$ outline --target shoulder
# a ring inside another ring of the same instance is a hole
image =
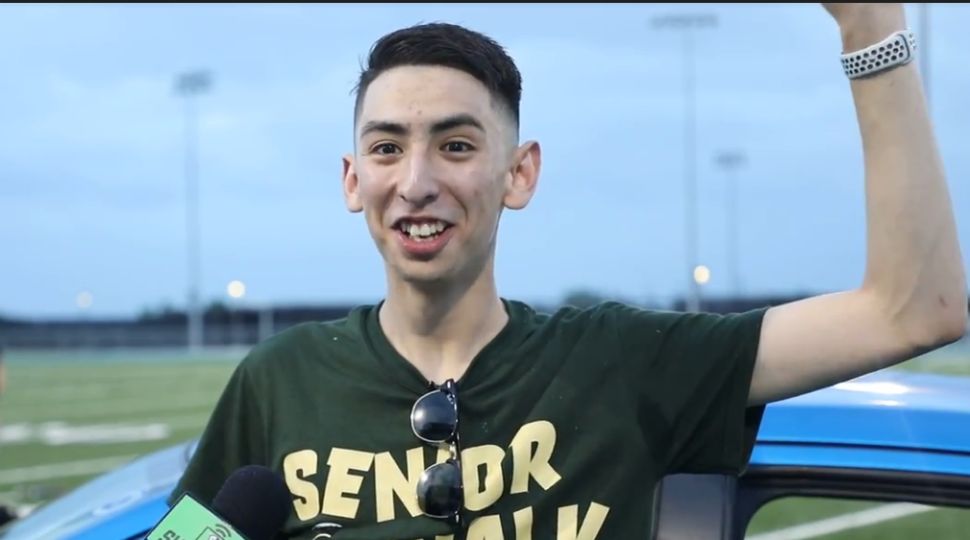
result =
[[[669,322],[682,313],[668,311],[659,311],[629,303],[610,300],[583,307],[571,305],[562,305],[550,310],[541,310],[523,302],[511,300],[507,303],[511,308],[515,309],[535,323],[550,325],[572,325],[579,326],[629,320],[651,320],[659,322]]]
[[[631,324],[663,331],[677,327],[689,327],[706,328],[718,326],[726,326],[750,324],[759,324],[767,308],[752,309],[748,311],[727,313],[705,312],[690,312],[651,308],[639,306],[633,304],[614,301],[606,301],[584,310],[585,316],[591,321],[626,324]]]
[[[547,334],[551,332],[561,335],[594,337],[604,340],[612,340],[638,348],[646,347],[660,347],[667,343],[679,341],[701,343],[711,340],[726,339],[757,339],[767,307],[735,313],[687,312],[658,309],[617,301],[604,301],[588,307],[562,306],[550,311],[540,312],[523,303],[513,303],[526,313],[536,329],[536,334]]]
[[[506,301],[514,319],[531,328],[535,334],[546,334],[550,332],[572,336],[599,334],[616,336],[626,328],[633,327],[644,328],[648,326],[660,328],[673,324],[682,314],[654,310],[627,303],[616,301],[604,301],[593,305],[581,307],[570,305],[563,305],[550,309],[542,310],[520,301]]]
[[[302,322],[285,329],[255,345],[240,363],[240,369],[251,372],[255,372],[278,368],[281,363],[297,362],[301,359],[326,357],[328,352],[338,347],[344,348],[357,346],[362,343],[361,331],[364,320],[374,305],[361,305],[350,310],[346,316],[331,320]]]

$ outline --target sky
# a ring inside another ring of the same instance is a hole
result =
[[[523,73],[522,138],[540,141],[544,163],[536,197],[527,208],[503,215],[496,257],[496,277],[501,295],[539,304],[557,302],[576,289],[643,303],[668,303],[685,293],[691,271],[685,256],[685,51],[683,34],[651,25],[652,18],[673,13],[711,13],[718,26],[697,31],[694,49],[699,262],[711,268],[704,296],[733,294],[726,230],[728,172],[715,163],[720,152],[739,152],[746,158],[737,172],[739,292],[749,295],[824,293],[858,286],[866,264],[862,150],[849,84],[840,67],[841,42],[836,24],[820,5],[272,5],[6,5],[0,10],[0,317],[124,317],[165,306],[184,307],[187,283],[184,101],[172,89],[178,74],[203,68],[211,73],[212,87],[198,99],[202,292],[206,300],[227,300],[227,283],[244,281],[246,305],[372,302],[385,293],[384,267],[361,216],[346,211],[340,187],[341,156],[352,149],[353,86],[370,45],[386,32],[420,22],[443,21],[462,24],[492,36],[506,47]],[[967,264],[970,238],[970,63],[970,5],[938,5],[929,10],[928,68],[929,99]],[[908,25],[920,31],[919,10],[907,4]]]

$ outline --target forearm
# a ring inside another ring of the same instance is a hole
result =
[[[861,289],[819,296],[770,308],[764,318],[749,400],[752,405],[785,398],[884,368],[958,338],[964,331],[967,312],[966,283],[951,205],[916,66],[912,63],[863,79],[852,79],[851,85],[863,142],[865,162],[868,245],[866,275]],[[874,44],[905,27],[904,12],[900,4],[824,4],[842,29],[844,51],[853,52]]]
[[[851,86],[863,143],[866,179],[867,221],[867,264],[863,290],[870,294],[913,346],[931,346],[942,340],[953,339],[963,331],[967,309],[966,282],[951,203],[916,64],[912,62],[872,77],[852,80]],[[842,29],[844,51],[857,50],[877,42],[905,26],[903,10],[885,10],[877,17],[867,17],[864,24],[843,24]]]

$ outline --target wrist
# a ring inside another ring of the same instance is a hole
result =
[[[847,53],[862,49],[882,40],[892,33],[907,29],[903,9],[898,10],[884,10],[874,13],[869,12],[857,14],[851,21],[847,21],[840,26],[843,48],[843,52]]]

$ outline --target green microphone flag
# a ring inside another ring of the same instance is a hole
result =
[[[145,540],[247,540],[227,522],[187,494],[185,493],[148,535]]]

